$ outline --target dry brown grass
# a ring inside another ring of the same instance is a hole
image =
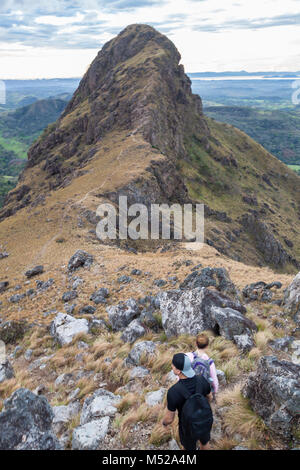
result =
[[[239,434],[245,438],[254,440],[261,442],[265,437],[267,429],[266,426],[261,418],[253,412],[249,405],[248,400],[241,395],[241,384],[236,384],[233,389],[229,389],[219,394],[218,399],[218,406],[220,407],[224,406],[228,407],[223,415],[223,426],[229,439],[234,439],[235,434]]]

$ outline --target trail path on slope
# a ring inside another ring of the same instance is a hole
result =
[[[106,177],[100,186],[95,187],[90,190],[79,200],[74,202],[70,202],[64,210],[62,218],[59,227],[59,229],[52,238],[45,243],[41,249],[37,254],[31,263],[33,264],[37,263],[39,259],[43,257],[49,246],[63,233],[64,223],[68,215],[73,207],[81,204],[88,198],[90,194],[97,190],[100,190],[113,175],[119,170],[117,166],[116,169]],[[137,145],[138,141],[134,135],[139,131],[140,126],[132,131],[129,137],[134,141]],[[119,162],[123,154],[127,149],[122,149],[113,162]],[[28,269],[31,265],[29,264],[26,269]]]

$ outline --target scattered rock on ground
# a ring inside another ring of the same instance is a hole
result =
[[[82,333],[88,334],[89,330],[89,322],[83,318],[79,319],[75,318],[68,314],[58,313],[54,320],[52,322],[50,326],[50,334],[62,345],[69,344],[77,334]]]
[[[109,424],[110,418],[107,416],[103,417],[103,418],[89,422],[74,429],[72,437],[72,450],[97,450],[101,442],[105,437],[108,431]]]
[[[265,356],[260,359],[257,371],[250,374],[246,383],[242,390],[244,396],[248,398],[253,409],[275,433],[288,439],[296,438],[300,423],[300,417],[299,413],[300,405],[300,366],[288,361],[281,361],[274,356]]]
[[[54,415],[52,409],[47,400],[44,396],[38,396],[24,388],[20,388],[13,393],[9,399],[5,400],[3,409],[0,415],[0,450],[60,450],[61,448],[58,440],[51,430],[52,421]]]
[[[28,279],[32,277],[43,273],[44,271],[44,267],[41,265],[39,265],[25,272],[25,275]]]
[[[87,268],[91,266],[93,262],[93,256],[86,252],[82,250],[77,250],[74,254],[70,259],[68,265],[68,272],[72,272],[78,269],[78,268],[83,267]]]

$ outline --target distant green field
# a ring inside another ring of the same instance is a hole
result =
[[[17,158],[24,159],[28,158],[27,157],[28,145],[14,138],[5,138],[0,134],[0,146],[2,146],[5,150],[14,152],[15,153]]]
[[[295,171],[300,171],[300,165],[287,165],[289,168]]]

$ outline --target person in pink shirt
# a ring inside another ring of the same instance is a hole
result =
[[[192,366],[197,375],[197,369],[200,365],[201,368],[201,359],[204,360],[204,364],[208,363],[209,367],[210,377],[210,383],[214,397],[215,397],[218,391],[219,385],[218,379],[217,377],[216,368],[213,360],[207,355],[205,351],[207,350],[209,343],[209,339],[207,335],[203,334],[198,334],[196,337],[196,343],[197,349],[193,352],[186,353],[191,360]]]

